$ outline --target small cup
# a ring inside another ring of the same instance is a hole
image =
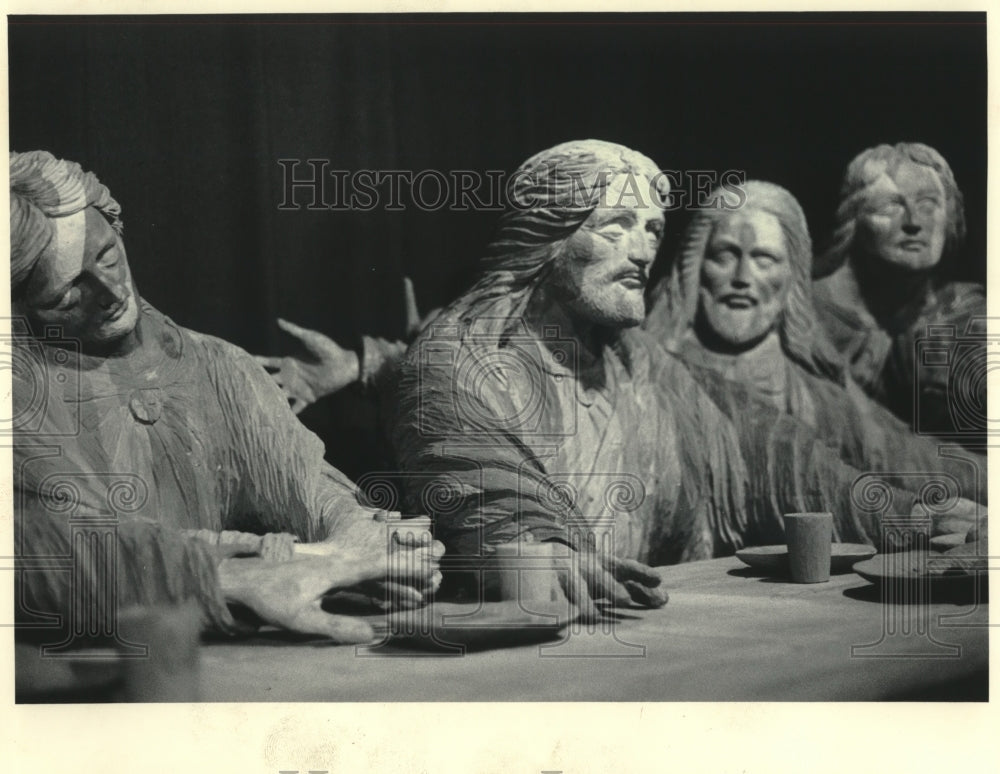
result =
[[[493,567],[496,573],[500,599],[506,600],[555,602],[564,598],[556,569],[556,550],[560,544],[521,542],[494,546]]]
[[[833,529],[833,521],[832,514],[828,512],[784,514],[784,521],[791,579],[797,583],[816,583],[829,581],[831,565],[831,548]]]

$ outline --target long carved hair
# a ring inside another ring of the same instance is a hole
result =
[[[40,151],[11,152],[9,161],[10,185],[11,288],[15,296],[52,237],[52,226],[48,219],[75,214],[90,206],[95,206],[120,236],[122,232],[121,208],[93,173],[85,172],[78,163],[58,159],[48,152]]]
[[[619,175],[643,176],[651,182],[650,191],[643,186],[636,189],[640,197],[659,196],[662,207],[669,185],[653,161],[640,153],[618,144],[597,140],[583,140],[564,143],[534,155],[519,167],[508,186],[508,208],[501,217],[497,230],[481,261],[482,271],[473,286],[442,312],[434,326],[456,324],[461,332],[474,327],[477,340],[496,343],[522,318],[532,294],[548,276],[568,239],[603,201],[608,185]]]
[[[836,213],[834,230],[829,242],[817,257],[813,275],[818,278],[826,276],[840,267],[850,258],[859,214],[866,197],[868,187],[884,173],[892,173],[903,163],[908,161],[930,168],[937,173],[944,189],[946,199],[947,229],[940,267],[960,250],[964,242],[966,231],[963,197],[948,163],[934,148],[921,143],[903,143],[894,145],[882,144],[864,151],[854,158],[848,165],[841,188],[840,201]]]
[[[805,216],[797,200],[785,189],[770,182],[751,180],[743,185],[745,200],[742,210],[766,212],[776,217],[780,224],[788,251],[792,273],[791,285],[779,325],[781,343],[786,355],[810,373],[844,384],[845,376],[842,361],[827,338],[817,318],[813,304],[811,287],[812,245]],[[735,210],[718,207],[707,207],[697,211],[685,233],[670,275],[662,280],[653,291],[651,309],[644,326],[669,349],[676,351],[680,341],[693,325],[698,312],[701,272],[707,246],[716,225]],[[712,201],[723,202],[721,189],[712,196]]]

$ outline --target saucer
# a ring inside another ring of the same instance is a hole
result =
[[[427,607],[411,611],[402,611],[389,616],[387,629],[392,642],[422,649],[448,650],[455,649],[482,650],[518,646],[555,639],[576,614],[576,610],[565,600],[558,603],[548,602],[532,602],[528,611],[516,601],[486,602],[477,607],[462,604],[434,603]]]
[[[788,550],[786,544],[777,545],[750,547],[738,550],[735,555],[743,562],[753,568],[772,573],[783,574],[788,572]],[[844,573],[850,571],[855,563],[870,558],[876,554],[876,549],[872,546],[864,544],[840,543],[832,543],[831,548],[831,573]]]
[[[889,554],[883,554],[855,564],[853,569],[857,574],[873,583],[880,584],[890,581],[925,580],[935,585],[967,585],[987,570],[987,557],[960,552],[943,554],[932,552],[909,551]]]

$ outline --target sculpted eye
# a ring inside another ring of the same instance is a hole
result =
[[[921,213],[928,214],[934,213],[941,205],[939,200],[935,197],[923,197],[917,201],[916,207]]]
[[[619,242],[625,235],[625,230],[620,224],[609,224],[598,229],[597,233],[609,241],[613,243]]]
[[[119,262],[120,255],[118,250],[114,245],[104,251],[97,261],[98,265],[104,268],[110,268],[116,266]]]
[[[78,288],[73,287],[62,296],[53,308],[58,311],[66,311],[73,308],[79,303],[80,297],[80,292]]]
[[[707,256],[710,261],[721,264],[732,262],[738,260],[736,253],[730,248],[724,247],[709,251]]]
[[[895,217],[901,214],[903,210],[903,203],[896,201],[887,200],[874,204],[868,211],[873,214],[891,217]]]
[[[901,215],[903,211],[903,204],[899,199],[880,198],[876,199],[872,199],[864,209],[870,215],[880,215],[891,218]]]

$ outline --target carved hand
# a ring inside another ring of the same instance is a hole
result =
[[[659,587],[661,580],[658,574],[647,566],[637,561],[604,555],[589,549],[575,551],[567,547],[570,556],[557,558],[557,571],[563,590],[570,602],[578,607],[582,620],[593,622],[601,618],[594,600],[603,599],[611,601],[616,605],[627,606],[634,603],[647,607],[661,607],[668,602],[668,594]]]
[[[432,545],[414,549],[404,548],[393,554],[394,560],[387,562],[384,553],[380,561],[372,561],[372,557],[349,550],[327,546],[324,555],[300,556],[286,562],[269,562],[259,559],[226,559],[219,566],[220,585],[228,601],[245,605],[265,622],[293,632],[326,636],[340,643],[365,643],[375,638],[371,626],[362,619],[327,613],[321,607],[322,597],[335,591],[369,588],[371,584],[391,584],[392,592],[403,587],[418,595],[413,586],[427,584],[437,563]]]
[[[910,515],[916,518],[927,518],[929,511],[932,521],[932,535],[934,536],[968,531],[977,526],[980,522],[985,523],[987,512],[986,507],[966,498],[959,498],[954,506],[946,513],[940,514],[927,509],[919,502],[914,505]]]
[[[359,518],[340,524],[326,541],[295,545],[296,555],[319,555],[336,554],[345,550],[359,557],[363,557],[374,566],[382,566],[390,582],[397,585],[387,586],[403,600],[417,601],[415,596],[398,588],[397,574],[408,578],[421,599],[437,590],[442,579],[438,561],[445,551],[443,544],[433,539],[430,528],[430,518],[425,516],[403,519],[399,513],[380,511],[371,519]],[[395,563],[427,560],[429,566],[421,573],[409,569],[399,572],[393,570]]]
[[[257,362],[265,368],[285,394],[293,411],[297,414],[320,398],[337,392],[358,379],[360,366],[358,356],[355,352],[343,348],[324,334],[298,326],[282,319],[277,320],[279,327],[299,341],[305,352],[305,357],[294,356],[276,357],[256,356]]]

